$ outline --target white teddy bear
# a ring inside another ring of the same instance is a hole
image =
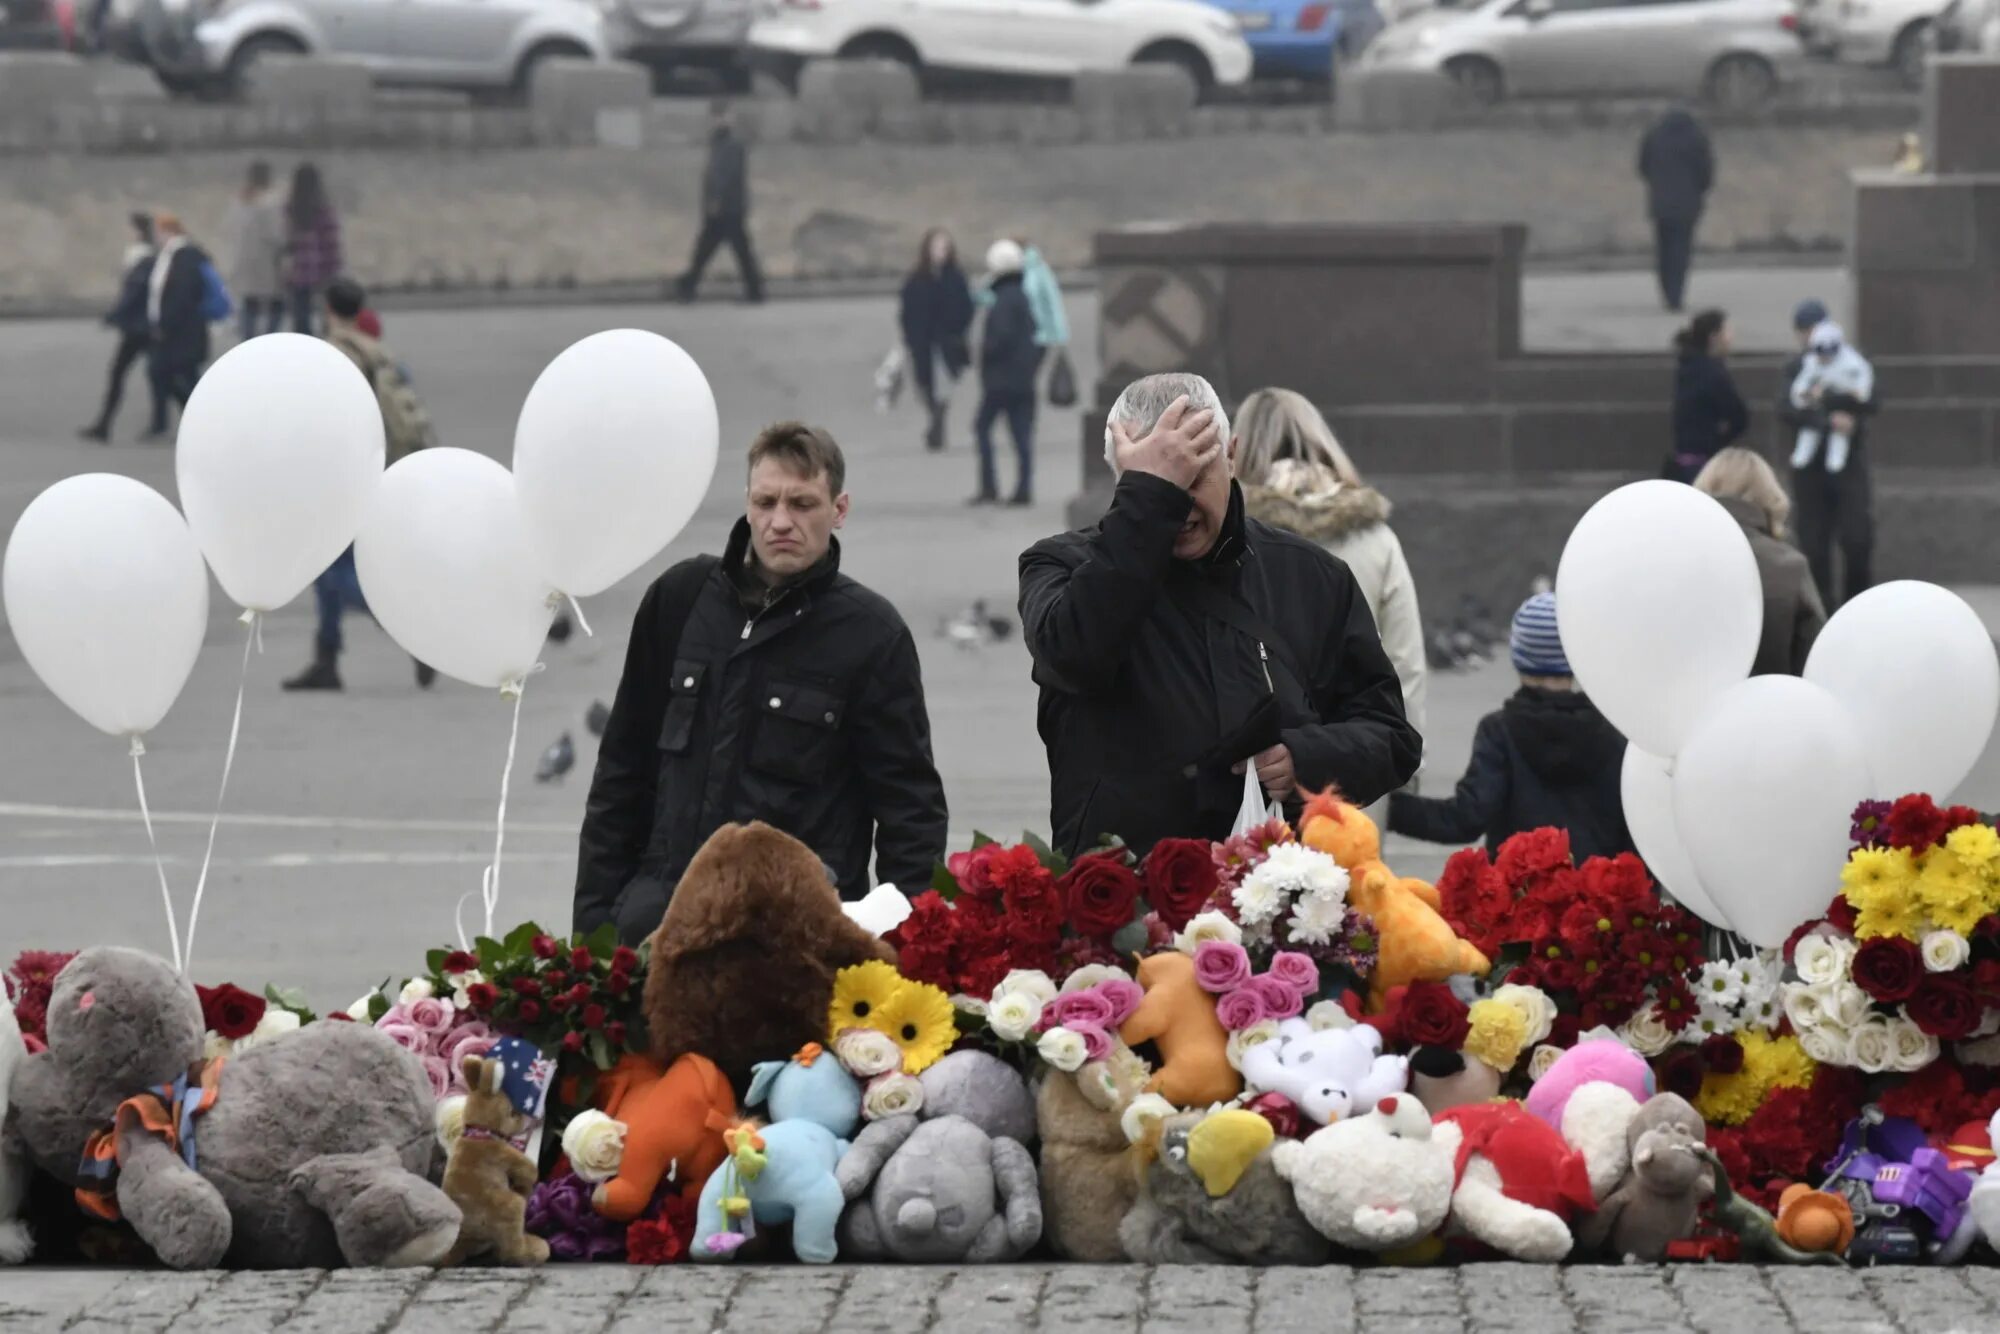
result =
[[[9,1131],[0,1135],[0,1264],[21,1264],[33,1254],[33,1239],[28,1226],[19,1216],[27,1192],[31,1170],[19,1143]],[[5,1122],[8,1105],[8,1090],[14,1068],[27,1056],[24,1040],[11,1002],[0,988],[0,1122]]]
[[[1990,1245],[2000,1245],[2000,1158],[1989,1163],[1974,1183],[1967,1204],[1968,1213]],[[2000,1150],[2000,1113],[1996,1113],[1989,1123],[1989,1143]]]
[[[1381,1098],[1406,1089],[1409,1064],[1407,1057],[1381,1055],[1382,1040],[1378,1030],[1366,1025],[1318,1029],[1301,1017],[1280,1022],[1276,1037],[1246,1049],[1240,1061],[1246,1086],[1255,1093],[1279,1093],[1293,1102],[1308,1119],[1323,1125],[1370,1112]]]

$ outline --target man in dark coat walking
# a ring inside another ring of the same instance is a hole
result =
[[[676,283],[676,294],[682,302],[692,301],[706,266],[720,246],[728,243],[735,257],[744,289],[744,299],[752,304],[763,301],[762,279],[747,230],[748,205],[747,149],[735,132],[727,102],[714,103],[709,154],[704,172],[702,196],[703,223],[689,267]]]
[[[1129,385],[1108,416],[1107,454],[1118,479],[1109,510],[1097,526],[1043,540],[1020,558],[1020,610],[1040,697],[1038,720],[1050,763],[1054,845],[1072,854],[1114,834],[1142,855],[1163,837],[1226,838],[1244,798],[1244,769],[1253,766],[1264,792],[1296,812],[1303,793],[1331,787],[1361,805],[1405,784],[1421,761],[1422,740],[1405,717],[1401,688],[1356,580],[1345,564],[1316,544],[1249,519],[1231,469],[1227,422],[1214,389],[1198,375],[1155,375]]]
[[[980,457],[979,489],[970,503],[977,505],[998,503],[999,489],[993,430],[1004,416],[1015,445],[1017,459],[1016,486],[1007,503],[1014,506],[1031,505],[1037,372],[1044,350],[1036,344],[1034,316],[1023,286],[1024,251],[1015,241],[1003,239],[994,243],[987,255],[992,300],[982,326],[979,365],[982,393],[975,420],[975,435]]]
[[[1708,193],[1714,182],[1714,163],[1710,142],[1701,125],[1689,111],[1677,108],[1666,112],[1643,137],[1638,158],[1638,173],[1647,182],[1650,214],[1654,224],[1658,281],[1666,308],[1677,313],[1682,309],[1687,278],[1692,259],[1695,232]]]
[[[159,399],[184,409],[209,355],[208,283],[204,273],[210,263],[205,253],[188,238],[177,215],[161,212],[154,223],[160,246],[148,279],[147,317],[151,334],[149,370]],[[163,413],[146,435],[150,440],[162,437],[167,429]]]
[[[688,861],[723,824],[760,819],[804,840],[825,861],[844,899],[868,892],[871,843],[876,877],[914,892],[926,886],[945,849],[948,809],[933,759],[917,652],[910,631],[890,603],[840,572],[840,546],[833,536],[848,511],[842,451],[825,431],[793,422],[768,427],[750,448],[747,517],[738,521],[722,557],[702,556],[677,564],[648,588],[635,620],[622,679],[605,730],[581,834],[573,919],[579,932],[615,921],[621,941],[635,945],[657,927]]]

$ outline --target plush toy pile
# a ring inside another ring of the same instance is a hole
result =
[[[708,1262],[771,1259],[994,1263],[1043,1254],[1088,1261],[1408,1264],[1483,1258],[1950,1263],[1992,1257],[2000,1216],[1991,1126],[2000,1110],[2000,833],[1976,813],[1912,797],[1858,811],[1850,860],[1827,912],[1776,952],[1741,951],[1662,898],[1635,857],[1573,864],[1564,834],[1547,829],[1453,858],[1437,885],[1394,875],[1363,812],[1327,796],[1309,803],[1296,831],[1275,823],[1222,844],[1169,839],[1140,861],[1115,843],[1069,862],[1033,840],[955,854],[897,928],[878,940],[847,914],[812,851],[762,824],[723,829],[694,860],[653,939],[637,951],[533,927],[428,956],[425,974],[321,1019],[295,993],[194,987],[153,956],[118,948],[20,956],[9,973],[0,1052],[7,1130],[0,1166],[0,1259],[156,1256],[173,1267]]]

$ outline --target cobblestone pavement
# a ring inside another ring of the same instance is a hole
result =
[[[1976,1268],[1843,1271],[1741,1267],[1550,1267],[1496,1264],[1433,1270],[1275,1269],[1068,1266],[759,1268],[556,1266],[537,1272],[302,1271],[236,1275],[27,1270],[0,1275],[0,1330],[133,1334],[198,1331],[202,1334],[471,1334],[692,1334],[696,1331],[1000,1334],[1046,1330],[1070,1334],[1259,1334],[1428,1331],[1744,1334],[1845,1331],[1939,1334],[2000,1329],[2000,1270]]]

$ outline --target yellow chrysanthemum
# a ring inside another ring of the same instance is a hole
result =
[[[1913,894],[1883,893],[1878,899],[1861,906],[1856,918],[1855,935],[1861,939],[1897,936],[1914,940],[1922,934],[1926,923],[1925,910]]]
[[[1746,1032],[1738,1035],[1745,1052],[1745,1067],[1755,1071],[1768,1088],[1784,1087],[1805,1088],[1811,1084],[1817,1072],[1817,1064],[1805,1051],[1795,1036],[1775,1037],[1768,1034]]]
[[[1970,867],[1982,872],[1990,872],[2000,865],[2000,833],[1991,826],[1982,823],[1963,826],[1952,831],[1945,840],[1945,847]]]
[[[934,986],[904,979],[882,1012],[880,1020],[869,1025],[882,1031],[902,1048],[904,1072],[911,1075],[919,1074],[949,1052],[958,1037],[954,1008],[947,994]]]
[[[1984,895],[1975,893],[1949,903],[1937,902],[1927,905],[1927,912],[1932,922],[1937,926],[1970,938],[1979,924],[1988,914],[1990,909]]]
[[[1955,902],[1964,897],[1975,896],[1980,892],[1982,877],[1976,869],[1947,848],[1936,848],[1925,854],[1916,883],[1918,894],[1927,901]]]
[[[841,969],[836,975],[829,1015],[827,1040],[830,1044],[843,1030],[860,1027],[884,1029],[881,1016],[898,992],[908,984],[892,965],[878,960],[873,960]]]
[[[1528,1031],[1526,1017],[1522,1010],[1507,1002],[1489,998],[1477,1001],[1469,1009],[1469,1032],[1462,1045],[1463,1052],[1502,1072],[1511,1071],[1526,1043]]]
[[[1733,1075],[1706,1075],[1694,1106],[1713,1124],[1740,1125],[1758,1110],[1773,1087],[1804,1088],[1810,1084],[1817,1070],[1816,1063],[1806,1054],[1795,1037],[1776,1038],[1755,1029],[1745,1029],[1735,1035],[1744,1052],[1743,1066]]]
[[[1843,869],[1841,883],[1844,894],[1853,907],[1860,909],[1879,902],[1884,893],[1902,894],[1907,892],[1917,873],[1909,851],[1900,848],[1890,849],[1863,848],[1855,851]]]

